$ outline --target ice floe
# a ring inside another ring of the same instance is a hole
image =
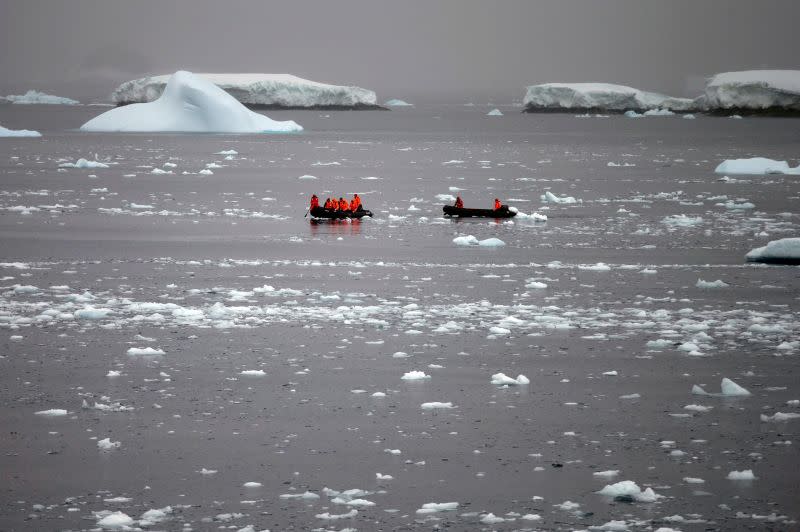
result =
[[[748,175],[789,174],[800,175],[800,166],[792,168],[786,161],[779,161],[761,157],[753,157],[755,158],[733,159],[729,159],[724,161],[717,166],[714,171],[717,174]]]
[[[494,374],[491,378],[491,383],[495,385],[522,385],[529,384],[530,380],[526,376],[521,374],[514,378],[508,376],[501,372]]]
[[[721,392],[718,394],[707,393],[700,385],[694,385],[691,392],[696,395],[723,396],[728,396],[732,397],[737,396],[748,396],[752,394],[749,391],[728,378],[723,378],[721,382]]]
[[[14,130],[8,129],[0,125],[0,138],[37,138],[42,136],[40,132],[32,130]]]
[[[800,237],[794,237],[770,241],[766,246],[755,248],[746,254],[747,261],[754,262],[776,263],[795,264],[800,263]]]
[[[618,501],[633,502],[646,502],[644,503],[654,502],[663,496],[656,494],[650,487],[643,490],[634,482],[629,480],[625,480],[613,484],[607,485],[596,493],[611,497]]]
[[[76,100],[64,97],[61,97],[34,90],[28,90],[24,95],[9,95],[4,97],[0,97],[0,102],[4,100],[13,104],[27,104],[64,105],[77,105],[81,103]]]

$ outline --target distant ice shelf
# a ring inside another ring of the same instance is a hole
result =
[[[24,95],[9,95],[4,97],[0,97],[0,103],[25,104],[38,104],[61,105],[80,105],[79,101],[72,99],[48,94],[34,90],[28,90]]]
[[[623,112],[631,110],[639,112],[662,109],[677,112],[688,112],[696,109],[695,100],[684,98],[676,98],[657,93],[644,91],[623,85],[603,83],[548,83],[528,86],[523,102],[526,112],[566,111],[571,112]]]
[[[385,109],[377,104],[377,98],[374,91],[354,86],[339,86],[311,81],[288,74],[230,73],[199,73],[195,75],[209,81],[223,90],[245,105],[281,109],[302,108],[349,109]],[[120,85],[112,94],[112,102],[118,105],[151,102],[159,98],[163,92],[170,77],[169,75],[159,75],[128,81]]]

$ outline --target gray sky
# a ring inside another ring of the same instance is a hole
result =
[[[798,68],[800,0],[415,0],[301,0],[274,2],[263,0],[0,0],[0,94],[31,88],[58,91],[63,95],[103,97],[124,80],[182,69],[217,72],[286,72],[323,82],[358,85],[378,91],[380,99],[410,94],[475,93],[509,94],[521,99],[526,85],[552,81],[596,81],[613,82],[680,95],[698,91],[705,76],[721,71],[761,68]]]

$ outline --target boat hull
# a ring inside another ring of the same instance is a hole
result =
[[[493,218],[510,218],[515,216],[516,212],[510,210],[505,204],[499,209],[486,209],[460,208],[450,205],[445,205],[443,208],[444,215],[456,217],[470,217]]]
[[[324,219],[330,219],[334,220],[341,219],[360,219],[366,216],[373,217],[372,211],[361,209],[354,211],[342,211],[330,209],[326,209],[322,207],[317,207],[310,210],[310,213],[313,218]]]

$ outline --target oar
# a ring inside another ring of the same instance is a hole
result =
[[[304,215],[304,218],[306,218],[310,211],[310,208],[309,208]]]

